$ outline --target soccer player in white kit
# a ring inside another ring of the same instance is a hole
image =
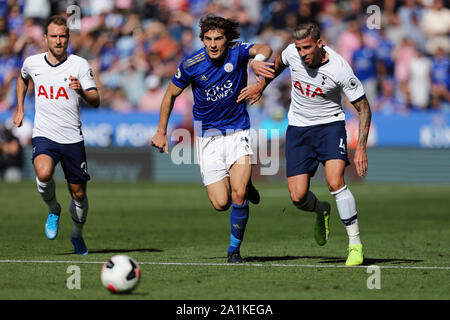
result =
[[[36,100],[35,105],[35,117],[32,137],[33,153],[32,159],[36,175],[37,188],[49,210],[45,230],[47,238],[51,240],[57,237],[61,207],[56,198],[55,185],[53,178],[54,169],[57,163],[61,162],[71,197],[70,210],[73,222],[71,238],[75,253],[85,255],[89,253],[82,236],[82,229],[87,217],[89,205],[86,190],[86,185],[90,178],[87,169],[86,156],[79,112],[79,98],[84,99],[91,107],[99,107],[100,99],[93,76],[92,70],[86,60],[78,56],[67,53],[69,37],[69,30],[65,17],[53,16],[48,21],[45,27],[44,39],[48,47],[47,52],[31,56],[25,59],[17,83],[17,109],[14,118],[14,122],[17,127],[21,127],[24,116],[24,101],[28,85],[29,79],[33,80]]]
[[[345,265],[359,265],[363,263],[363,248],[360,239],[355,199],[344,181],[344,169],[348,165],[345,123],[345,115],[341,100],[341,91],[345,94],[359,114],[359,136],[354,158],[358,176],[365,176],[368,166],[366,148],[371,119],[371,111],[362,84],[355,76],[349,64],[335,51],[325,46],[320,36],[320,30],[316,25],[309,23],[298,26],[293,33],[294,42],[288,45],[275,60],[275,77],[282,73],[286,66],[290,68],[292,84],[290,109],[288,115],[289,125],[286,135],[287,180],[291,199],[295,206],[302,210],[317,213],[314,231],[315,241],[320,245],[324,245],[328,240],[329,228],[330,203],[319,201],[309,189],[310,179],[315,173],[319,164],[324,164],[326,180],[331,194],[335,197],[340,217],[346,228],[349,239],[348,257]],[[274,79],[265,78],[261,82],[243,89],[237,101],[249,99],[251,104],[259,100],[265,87]]]

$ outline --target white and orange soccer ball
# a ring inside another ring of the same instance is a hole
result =
[[[132,291],[138,284],[140,280],[141,276],[140,268],[136,262],[130,257],[126,255],[119,254],[112,257],[105,262],[102,267],[101,272],[101,279],[103,286],[113,293],[128,293]]]

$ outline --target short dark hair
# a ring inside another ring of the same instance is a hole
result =
[[[310,35],[313,40],[317,40],[320,39],[320,35],[321,35],[319,27],[316,24],[312,23],[306,23],[300,25],[294,29],[293,34],[293,38],[296,40],[301,40],[306,38]]]
[[[200,20],[199,25],[201,30],[200,35],[200,39],[203,40],[204,34],[211,30],[220,29],[224,30],[227,41],[231,41],[235,39],[239,38],[240,34],[238,30],[239,26],[238,22],[232,19],[226,19],[222,17],[209,15],[204,17]]]
[[[57,25],[62,25],[66,26],[66,33],[69,34],[69,29],[67,26],[67,20],[66,18],[62,16],[54,15],[55,16],[51,16],[47,21],[44,28],[44,34],[47,35],[48,33],[48,26],[52,23],[56,24]]]

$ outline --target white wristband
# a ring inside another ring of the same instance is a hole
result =
[[[267,56],[266,58],[263,54],[260,53],[256,55],[253,59],[253,60],[258,61],[265,61],[267,60]]]

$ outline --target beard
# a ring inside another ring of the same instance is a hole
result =
[[[57,59],[64,57],[66,55],[67,51],[66,52],[67,47],[57,47],[51,48],[53,47],[48,46],[48,49],[54,57],[59,58]],[[59,52],[61,53],[57,53],[57,49]],[[59,50],[63,49],[62,50],[62,51]]]

